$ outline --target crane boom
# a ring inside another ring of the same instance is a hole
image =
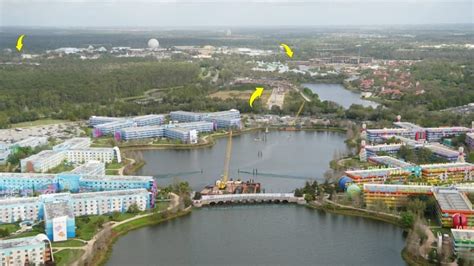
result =
[[[220,189],[225,189],[226,185],[228,180],[230,163],[232,147],[232,130],[230,130],[229,134],[229,138],[227,143],[225,159],[224,170],[223,176],[219,186]]]

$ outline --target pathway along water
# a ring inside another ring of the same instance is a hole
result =
[[[325,100],[335,102],[347,109],[353,104],[357,104],[362,105],[365,107],[372,106],[374,109],[378,104],[374,102],[360,98],[361,94],[354,92],[345,89],[343,85],[339,84],[316,84],[308,83],[303,85],[303,87],[306,87],[312,90],[312,92],[318,94],[320,99],[323,101]]]
[[[368,219],[330,214],[296,205],[252,205],[205,208],[196,210],[190,215],[162,224],[133,231],[119,238],[114,246],[108,265],[309,265],[404,265],[400,255],[404,242],[401,229],[393,225]],[[256,178],[269,190],[278,191],[289,191],[303,184],[305,179],[295,177],[321,177],[333,156],[334,152],[345,150],[345,134],[326,132],[269,132],[266,143],[254,139],[263,138],[263,133],[250,133],[235,137],[232,161],[232,176],[236,176],[238,168],[248,170],[257,168],[262,172],[285,174],[293,177],[281,177],[265,176]],[[215,180],[222,171],[226,138],[218,140],[215,146],[209,149],[185,150],[166,150],[144,151],[144,157],[147,162],[140,174],[199,172],[194,174],[183,174],[180,178],[190,182],[195,189],[199,189]],[[172,182],[173,178],[162,176],[157,181],[162,185]],[[262,151],[264,157],[258,158],[258,151]],[[205,173],[200,172],[201,167]]]

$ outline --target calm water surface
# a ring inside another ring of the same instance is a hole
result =
[[[346,151],[345,134],[330,132],[315,132],[311,131],[289,132],[272,131],[267,134],[260,132],[249,133],[234,137],[231,162],[230,177],[245,179],[253,178],[261,183],[267,192],[287,192],[303,185],[307,179],[321,179],[335,153]],[[166,185],[176,181],[176,179],[188,181],[195,190],[200,190],[205,186],[213,183],[223,174],[224,161],[227,138],[220,138],[213,147],[203,149],[185,150],[160,150],[144,151],[143,154],[146,164],[139,172],[140,175],[151,175],[156,176],[159,185]],[[254,169],[261,173],[267,175],[251,176]],[[266,142],[257,140],[266,137]],[[251,173],[238,173],[239,170]],[[257,156],[261,151],[261,157]]]
[[[243,206],[207,208],[193,211],[191,215],[155,226],[143,228],[129,233],[119,239],[114,246],[111,257],[107,265],[405,265],[400,255],[404,243],[401,229],[392,225],[361,218],[329,214],[294,205],[253,205]]]
[[[404,265],[400,253],[404,244],[401,229],[389,224],[356,217],[350,217],[329,214],[295,205],[251,205],[208,208],[193,211],[191,215],[170,221],[159,225],[132,231],[119,239],[114,246],[108,265],[370,265]],[[238,174],[238,169],[250,171],[256,168],[262,173],[272,173],[280,176],[259,176],[255,178],[269,191],[290,191],[302,185],[307,178],[320,178],[328,168],[328,164],[335,152],[345,151],[344,134],[325,132],[269,132],[266,142],[254,140],[263,137],[263,133],[251,133],[234,137],[231,170],[232,176],[248,177],[248,174]],[[147,163],[140,174],[156,175],[160,185],[165,185],[174,181],[173,176],[179,176],[181,180],[188,180],[196,191],[213,182],[222,172],[226,142],[226,138],[217,140],[216,145],[210,148],[191,150],[159,150],[143,152]],[[264,156],[257,156],[260,150]],[[190,174],[193,170],[199,173]]]
[[[340,84],[313,84],[309,83],[302,85],[312,90],[313,92],[318,94],[320,99],[324,101],[325,100],[335,102],[347,109],[353,104],[357,104],[362,105],[366,107],[371,106],[374,108],[377,107],[378,104],[374,102],[360,98],[360,94],[355,92],[350,91],[344,88],[344,86]]]

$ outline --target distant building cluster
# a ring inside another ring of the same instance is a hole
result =
[[[110,163],[115,160],[119,162],[121,161],[120,151],[117,147],[113,148],[98,148],[90,147],[91,143],[90,138],[73,138],[67,140],[64,142],[53,147],[52,150],[45,150],[21,160],[20,165],[22,172],[33,172],[44,173],[56,167],[64,162],[80,164],[90,161],[98,161],[106,163]]]
[[[124,118],[108,117],[92,116],[89,120],[89,125],[94,127],[93,136],[98,137],[106,135],[113,135],[116,140],[133,140],[151,138],[160,138],[162,137],[179,140],[184,143],[197,143],[198,139],[198,134],[204,132],[211,132],[217,129],[228,128],[241,128],[241,117],[239,111],[234,109],[226,111],[207,113],[200,113],[181,111],[171,112],[169,116],[170,124],[164,124],[165,119],[165,115],[152,115]]]
[[[0,165],[2,165],[6,164],[7,160],[11,153],[12,154],[13,154],[17,152],[19,148],[29,147],[34,149],[34,148],[48,145],[48,138],[46,137],[29,137],[22,140],[15,142],[11,144],[4,143],[0,143]]]

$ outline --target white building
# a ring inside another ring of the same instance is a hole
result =
[[[61,151],[74,149],[78,149],[89,148],[91,144],[91,139],[86,137],[82,137],[84,138],[73,138],[69,139],[62,143],[54,146],[53,149],[55,151]]]
[[[67,161],[74,163],[84,163],[90,161],[99,161],[105,163],[110,163],[114,160],[115,156],[115,152],[113,148],[88,148],[86,149],[75,149],[66,151],[67,155]]]
[[[62,151],[44,150],[37,154],[31,156],[24,159],[20,160],[21,172],[34,172],[43,173],[61,164],[66,158],[66,152]]]
[[[40,202],[35,198],[27,197],[29,198],[7,198],[1,200],[0,209],[0,223],[14,223],[20,220],[25,221],[35,221],[38,219]]]

